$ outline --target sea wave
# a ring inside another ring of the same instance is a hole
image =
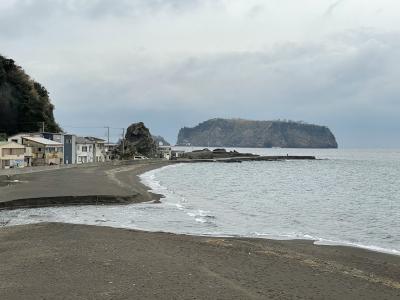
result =
[[[359,243],[354,243],[342,240],[336,240],[319,237],[314,236],[307,234],[295,234],[297,233],[289,234],[278,234],[260,233],[256,232],[254,234],[256,237],[275,240],[306,240],[313,241],[315,245],[336,246],[340,246],[351,247],[369,250],[371,251],[385,253],[395,255],[400,255],[400,251],[395,249],[386,248],[374,245],[366,245]],[[245,237],[255,237],[250,235]]]
[[[379,245],[379,244],[364,242],[368,239],[359,238],[355,235],[347,241],[344,235],[342,240],[339,234],[338,238],[330,238],[324,237],[322,230],[319,235],[307,234],[307,228],[303,228],[305,233],[288,232],[284,220],[280,226],[275,218],[270,224],[274,225],[274,234],[248,231],[244,229],[253,222],[254,218],[260,217],[264,212],[252,212],[244,210],[237,211],[238,215],[233,215],[233,219],[237,217],[244,219],[229,220],[229,212],[232,204],[221,198],[221,194],[216,195],[215,190],[206,186],[199,191],[193,192],[192,188],[197,188],[201,182],[194,183],[192,179],[188,181],[192,184],[184,185],[175,184],[175,182],[186,181],[187,175],[181,175],[181,170],[173,172],[175,177],[176,181],[166,180],[171,175],[168,169],[176,168],[180,166],[185,166],[186,174],[188,166],[184,164],[179,164],[165,167],[148,172],[140,176],[143,183],[151,188],[153,192],[164,195],[163,203],[185,213],[192,220],[198,224],[196,228],[191,224],[185,224],[186,228],[165,228],[165,231],[197,235],[218,236],[254,237],[281,240],[293,240],[297,239],[310,240],[319,245],[327,245],[355,247],[369,250],[397,255],[400,255],[400,250],[388,247],[390,244]],[[222,168],[207,170],[207,168],[213,168],[213,164],[207,167],[206,165],[197,166],[196,171],[191,175],[198,180],[204,179],[198,175],[203,171],[207,172],[208,176],[217,178],[224,178],[225,173],[219,173]],[[217,202],[221,204],[216,211],[212,210],[209,203]],[[296,227],[304,226],[304,219],[296,223]],[[227,193],[235,192],[231,185]],[[261,227],[266,226],[270,226],[268,224],[260,223]],[[193,202],[193,195],[197,198],[197,202]],[[258,185],[254,185],[255,193]],[[288,167],[292,171],[293,165]],[[214,173],[209,172],[217,172],[219,177]],[[219,230],[212,230],[213,227]],[[237,172],[235,176],[240,176]],[[179,186],[182,190],[176,188]],[[213,199],[219,199],[215,202]],[[266,217],[268,217],[268,211]]]

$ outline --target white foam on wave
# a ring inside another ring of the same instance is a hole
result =
[[[147,186],[152,190],[149,191],[156,193],[164,195],[165,192],[170,192],[165,186],[161,185],[160,181],[156,179],[156,174],[166,169],[173,168],[177,167],[177,165],[169,165],[163,167],[146,172],[138,176],[143,184]]]
[[[315,245],[338,246],[343,246],[364,249],[376,252],[385,253],[395,255],[400,255],[400,251],[395,249],[390,249],[377,246],[373,245],[365,245],[360,243],[356,243],[344,241],[321,238],[306,234],[295,234],[297,233],[289,234],[275,234],[261,233],[255,232],[255,236],[262,238],[277,240],[294,240],[298,239],[307,240],[313,241]]]
[[[184,164],[176,164],[163,167],[158,169],[152,170],[140,175],[141,182],[145,185],[149,187],[151,192],[163,195],[165,197],[163,203],[167,205],[175,206],[179,210],[186,211],[186,214],[194,219],[197,223],[212,223],[211,219],[212,220],[216,218],[210,211],[201,210],[201,209],[196,210],[192,210],[188,207],[183,204],[188,202],[184,197],[178,195],[173,191],[162,185],[162,183],[157,178],[157,174],[166,169],[174,168],[178,166]]]
[[[342,241],[337,241],[326,239],[320,238],[316,240],[313,242],[317,245],[336,246],[345,246],[359,248],[368,250],[376,252],[386,253],[388,254],[399,255],[400,257],[400,251],[395,249],[390,249],[377,246],[373,245],[366,245],[357,243]]]
[[[145,185],[150,188],[150,192],[163,195],[166,198],[163,198],[167,201],[176,201],[176,196],[174,192],[166,187],[162,185],[161,181],[157,179],[157,174],[166,169],[176,168],[178,166],[182,164],[177,164],[175,165],[170,165],[166,166],[146,172],[140,175],[139,176],[141,183]],[[178,203],[171,203],[169,204],[176,205],[178,209],[182,209],[183,207],[180,203],[182,199],[178,199]]]
[[[196,222],[203,223],[207,223],[207,220],[203,218],[199,217],[196,217],[195,220]]]

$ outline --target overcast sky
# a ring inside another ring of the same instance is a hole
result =
[[[156,134],[162,135],[174,144],[179,129],[215,117],[236,117],[261,120],[282,119],[302,120],[330,127],[336,136],[340,146],[345,148],[372,147],[400,147],[400,1],[394,0],[129,0],[0,0],[0,53],[15,60],[30,75],[47,88],[56,107],[55,113],[57,120],[65,130],[82,134],[104,135],[105,129],[73,127],[127,127],[130,123],[142,121]],[[121,131],[111,130],[114,137]]]

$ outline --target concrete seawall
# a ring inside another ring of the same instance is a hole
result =
[[[18,199],[4,202],[0,202],[0,211],[5,210],[25,208],[34,208],[54,206],[64,206],[67,204],[68,206],[87,205],[106,205],[129,204],[138,203],[143,202],[140,194],[136,193],[129,196],[107,195],[96,195],[66,196],[52,197],[30,198]]]

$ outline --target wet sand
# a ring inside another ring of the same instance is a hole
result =
[[[245,239],[197,237],[164,233],[153,233],[104,227],[55,223],[38,224],[8,227],[0,227],[0,299],[400,299],[400,257],[349,247],[317,246],[308,241],[276,241],[260,239]],[[29,183],[12,186],[19,196],[32,195],[48,187],[34,185],[50,181],[55,185],[47,190],[55,195],[104,194],[112,195],[115,190],[121,195],[139,194],[141,201],[157,199],[157,195],[149,194],[136,175],[169,163],[147,163],[113,167],[103,167],[65,172],[61,170],[32,175],[22,175]],[[3,193],[8,187],[0,187],[0,201],[10,201]],[[93,174],[98,174],[99,178],[93,182]],[[64,181],[65,188],[56,179]],[[69,191],[75,183],[78,187]]]

